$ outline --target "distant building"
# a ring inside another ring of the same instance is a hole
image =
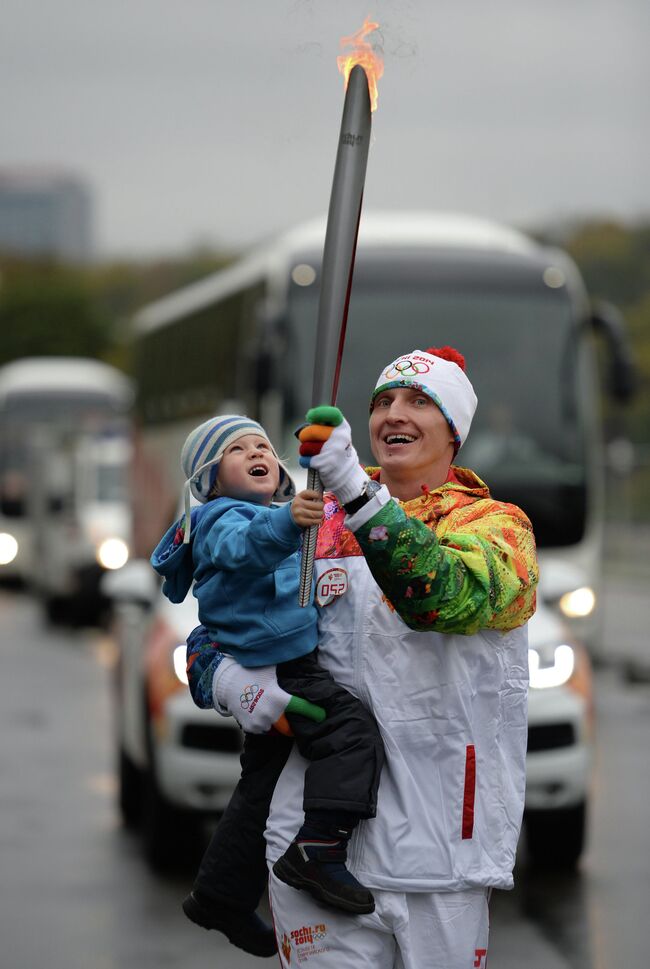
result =
[[[93,257],[92,228],[92,202],[89,187],[80,179],[71,173],[54,169],[24,168],[0,169],[0,250],[28,256],[52,256],[68,262],[85,262]]]

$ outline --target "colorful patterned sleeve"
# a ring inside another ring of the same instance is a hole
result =
[[[206,628],[201,625],[194,629],[187,639],[186,667],[190,692],[195,704],[202,709],[211,709],[214,705],[212,687],[214,674],[224,657],[217,643],[212,640]]]
[[[409,517],[397,503],[390,502],[354,533],[373,575],[391,604],[410,629],[451,633],[472,634],[483,628],[506,630],[522,625],[534,612],[538,574],[534,538],[530,521],[517,506],[486,499],[456,510],[440,521],[436,531],[418,519]]]

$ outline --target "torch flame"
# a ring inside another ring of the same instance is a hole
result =
[[[348,52],[337,57],[337,64],[339,71],[343,74],[346,90],[351,71],[356,65],[360,65],[364,70],[367,77],[372,111],[376,110],[378,98],[377,82],[383,74],[384,66],[382,59],[365,39],[366,35],[379,28],[379,24],[371,21],[367,17],[362,27],[353,35],[341,38],[340,43],[341,48],[353,48]]]

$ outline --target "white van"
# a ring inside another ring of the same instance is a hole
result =
[[[54,622],[66,617],[93,623],[100,617],[103,602],[98,583],[104,571],[121,568],[128,560],[130,552],[131,514],[129,491],[131,444],[126,434],[107,432],[93,435],[57,434],[42,435],[36,440],[33,454],[34,484],[30,494],[30,518],[33,526],[35,562],[39,562],[32,575],[32,588],[43,602],[48,618]]]
[[[47,443],[54,454],[53,444],[63,435],[95,434],[107,427],[123,421],[132,404],[134,388],[126,376],[115,368],[97,360],[78,357],[54,356],[50,357],[25,357],[0,367],[0,579],[17,580],[28,586],[32,584],[36,567],[41,571],[41,564],[34,554],[34,532],[30,512],[31,494],[34,483],[34,446],[38,441]],[[60,479],[59,492],[68,475],[60,457],[49,474]]]

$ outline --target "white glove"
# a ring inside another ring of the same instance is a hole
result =
[[[231,657],[226,656],[218,666],[213,677],[212,691],[215,709],[223,716],[233,716],[246,733],[265,733],[274,727],[281,733],[291,735],[290,727],[284,715],[285,711],[301,715],[320,723],[325,719],[325,711],[320,707],[301,698],[295,697],[285,691],[278,685],[275,666],[244,668]]]
[[[340,425],[335,427],[329,437],[324,443],[319,453],[310,458],[310,467],[319,472],[324,489],[333,492],[342,505],[360,496],[369,480],[368,476],[360,465],[358,456],[351,439],[351,427],[345,418]]]
[[[267,733],[282,715],[291,699],[291,695],[280,688],[277,682],[275,666],[244,668],[231,657],[225,657],[219,665],[213,677],[213,696],[215,708],[224,716],[232,715],[247,733]]]

